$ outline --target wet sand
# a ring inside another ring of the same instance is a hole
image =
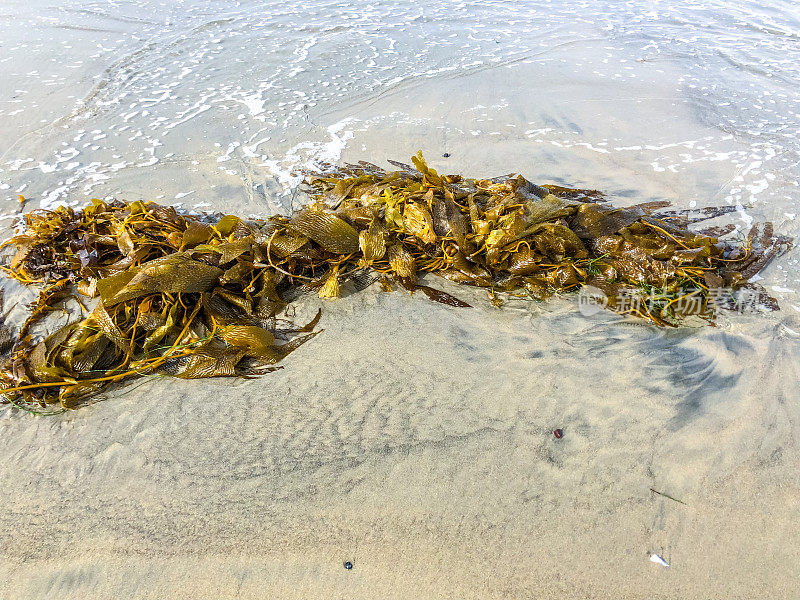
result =
[[[539,315],[522,308],[455,310],[401,294],[367,290],[326,307],[322,335],[296,352],[283,370],[255,381],[188,382],[160,379],[137,383],[84,410],[49,419],[7,413],[2,423],[2,487],[10,500],[2,515],[5,597],[187,597],[209,598],[306,597],[436,597],[513,598],[557,594],[570,598],[630,598],[791,597],[798,572],[797,405],[793,406],[797,341],[778,328],[762,330],[765,342],[752,343],[733,329],[658,333],[639,323],[620,324],[614,315],[594,322],[579,316],[569,301],[554,301]],[[555,319],[572,335],[556,340],[549,331]],[[649,561],[652,552],[671,564],[667,569]],[[558,426],[565,432],[559,441],[551,432]],[[682,502],[654,494],[651,487]]]

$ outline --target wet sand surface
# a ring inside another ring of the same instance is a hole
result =
[[[0,406],[0,484],[5,502],[0,519],[0,598],[377,598],[795,598],[800,577],[800,366],[800,270],[794,250],[771,264],[760,281],[781,304],[779,313],[724,314],[716,326],[663,330],[612,314],[582,315],[569,295],[541,303],[511,299],[499,310],[482,293],[433,278],[427,282],[471,303],[474,309],[452,308],[374,286],[327,303],[307,296],[293,305],[299,322],[323,308],[323,333],[291,355],[278,372],[253,380],[182,381],[154,377],[111,391],[101,403],[45,419]],[[746,2],[653,2],[645,8],[591,1],[413,5],[312,3],[308,6],[242,2],[228,8],[198,1],[161,4],[138,0],[113,3],[4,3],[0,16],[0,210],[7,235],[16,222],[17,194],[29,197],[28,208],[81,205],[94,196],[180,203],[185,210],[217,210],[264,217],[298,206],[296,169],[324,161],[405,159],[420,148],[439,171],[491,176],[518,170],[535,182],[599,188],[620,204],[667,198],[680,207],[733,204],[740,210],[714,223],[734,223],[743,234],[754,221],[773,220],[777,231],[798,238],[798,11],[788,2],[771,11]],[[19,315],[34,294],[5,281],[6,303]]]

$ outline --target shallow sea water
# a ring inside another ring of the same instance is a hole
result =
[[[717,326],[666,331],[610,314],[583,317],[570,296],[540,304],[515,301],[496,311],[483,293],[433,281],[477,307],[467,312],[372,288],[323,305],[325,332],[291,356],[282,371],[257,381],[146,381],[115,391],[103,402],[61,417],[41,419],[0,408],[0,487],[8,499],[0,519],[1,597],[94,597],[258,597],[266,591],[286,597],[400,597],[529,597],[540,592],[591,598],[755,597],[791,598],[800,562],[800,392],[800,267],[794,250],[773,262],[760,281],[781,305],[781,312],[723,316]],[[297,207],[299,171],[318,162],[405,160],[420,148],[437,170],[484,177],[519,171],[533,181],[599,189],[620,205],[664,198],[683,208],[730,204],[740,209],[726,218],[746,234],[753,222],[773,220],[777,232],[800,238],[800,9],[794,2],[670,1],[375,2],[5,1],[0,9],[0,225],[15,225],[18,193],[29,199],[28,207],[81,206],[93,197],[155,200],[199,211],[227,211],[262,217]],[[307,298],[296,307],[301,318],[320,304]],[[647,560],[653,553],[671,562],[668,570]],[[651,487],[685,501],[681,505],[651,492]]]

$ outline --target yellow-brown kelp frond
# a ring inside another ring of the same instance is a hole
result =
[[[776,309],[778,305],[759,286],[747,282],[772,259],[792,246],[788,238],[774,235],[771,224],[755,226],[741,243],[718,239],[733,228],[690,231],[689,225],[733,211],[733,207],[708,208],[691,211],[666,210],[669,202],[650,202],[626,208],[613,208],[598,191],[535,185],[517,174],[484,180],[437,174],[419,153],[412,159],[413,166],[391,161],[399,169],[391,173],[367,162],[335,168],[307,180],[307,190],[316,202],[360,231],[362,263],[393,277],[413,289],[419,272],[432,272],[457,282],[489,288],[493,304],[501,304],[496,292],[525,292],[539,300],[558,292],[591,286],[606,295],[609,309],[646,318],[659,325],[673,325],[689,314],[712,320],[717,308],[734,307],[736,300],[729,292],[746,287],[760,306]]]
[[[524,293],[538,299],[590,285],[606,294],[610,310],[638,315],[660,325],[674,325],[688,313],[712,320],[715,307],[735,300],[711,292],[751,287],[761,304],[777,309],[774,300],[748,281],[773,257],[791,246],[787,238],[774,235],[770,224],[754,228],[742,243],[719,240],[722,230],[690,231],[688,225],[728,212],[729,208],[669,212],[662,201],[615,209],[597,191],[535,185],[516,175],[484,180],[437,174],[418,152],[410,165],[390,161],[398,170],[389,172],[367,162],[328,170],[308,177],[305,187],[313,202],[292,216],[251,223],[231,215],[216,219],[180,215],[172,208],[150,203],[98,202],[79,212],[68,208],[28,213],[26,231],[10,240],[17,251],[3,269],[21,283],[44,285],[0,373],[6,399],[28,408],[56,403],[68,408],[112,383],[137,375],[163,373],[188,378],[253,375],[264,372],[312,336],[319,315],[305,327],[277,329],[276,316],[297,293],[313,291],[323,298],[337,298],[347,280],[362,281],[369,271],[390,291],[390,279],[450,306],[469,306],[453,296],[418,283],[420,273],[433,273],[461,283],[487,288],[493,305],[503,304],[498,292]],[[88,316],[36,341],[30,330],[61,301],[74,295],[95,299]],[[630,297],[645,297],[647,302],[626,302]]]
[[[318,317],[302,328],[276,330],[276,315],[285,305],[277,290],[286,276],[263,263],[268,239],[276,227],[260,228],[231,215],[208,224],[197,218],[178,215],[175,210],[150,203],[95,202],[78,213],[68,208],[27,214],[27,230],[11,240],[17,250],[6,271],[21,282],[45,284],[28,318],[19,330],[12,354],[5,361],[0,375],[6,398],[25,408],[57,403],[67,408],[113,383],[138,375],[165,373],[187,378],[255,375],[266,371],[312,336]],[[84,319],[64,327],[42,340],[34,340],[30,329],[58,303],[71,296],[93,298],[95,306]]]

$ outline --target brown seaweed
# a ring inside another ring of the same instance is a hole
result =
[[[502,291],[539,299],[589,286],[607,295],[609,310],[642,317],[660,326],[675,325],[690,314],[712,321],[718,307],[736,308],[735,296],[714,294],[717,289],[754,291],[762,306],[777,308],[775,301],[749,279],[792,245],[790,239],[774,234],[770,223],[754,228],[742,243],[687,229],[689,224],[724,214],[728,209],[711,208],[694,211],[666,211],[662,200],[625,208],[613,207],[599,191],[535,185],[517,174],[483,180],[436,173],[418,152],[410,165],[389,161],[400,170],[388,172],[370,163],[333,167],[308,176],[304,186],[312,202],[292,216],[251,222],[232,215],[216,218],[181,215],[173,208],[152,203],[95,201],[81,212],[66,207],[27,213],[25,231],[2,245],[15,247],[4,272],[23,283],[43,286],[29,317],[17,333],[13,350],[0,369],[0,385],[7,400],[28,409],[55,404],[70,409],[109,386],[136,376],[160,373],[186,378],[251,376],[275,370],[274,365],[315,335],[319,315],[306,326],[279,326],[279,313],[299,294],[313,292],[326,299],[340,296],[346,281],[358,290],[377,280],[389,291],[391,280],[454,308],[471,305],[449,294],[418,282],[425,272],[488,290],[492,305],[502,306]],[[84,317],[39,340],[31,331],[58,304],[75,298],[95,303]]]

